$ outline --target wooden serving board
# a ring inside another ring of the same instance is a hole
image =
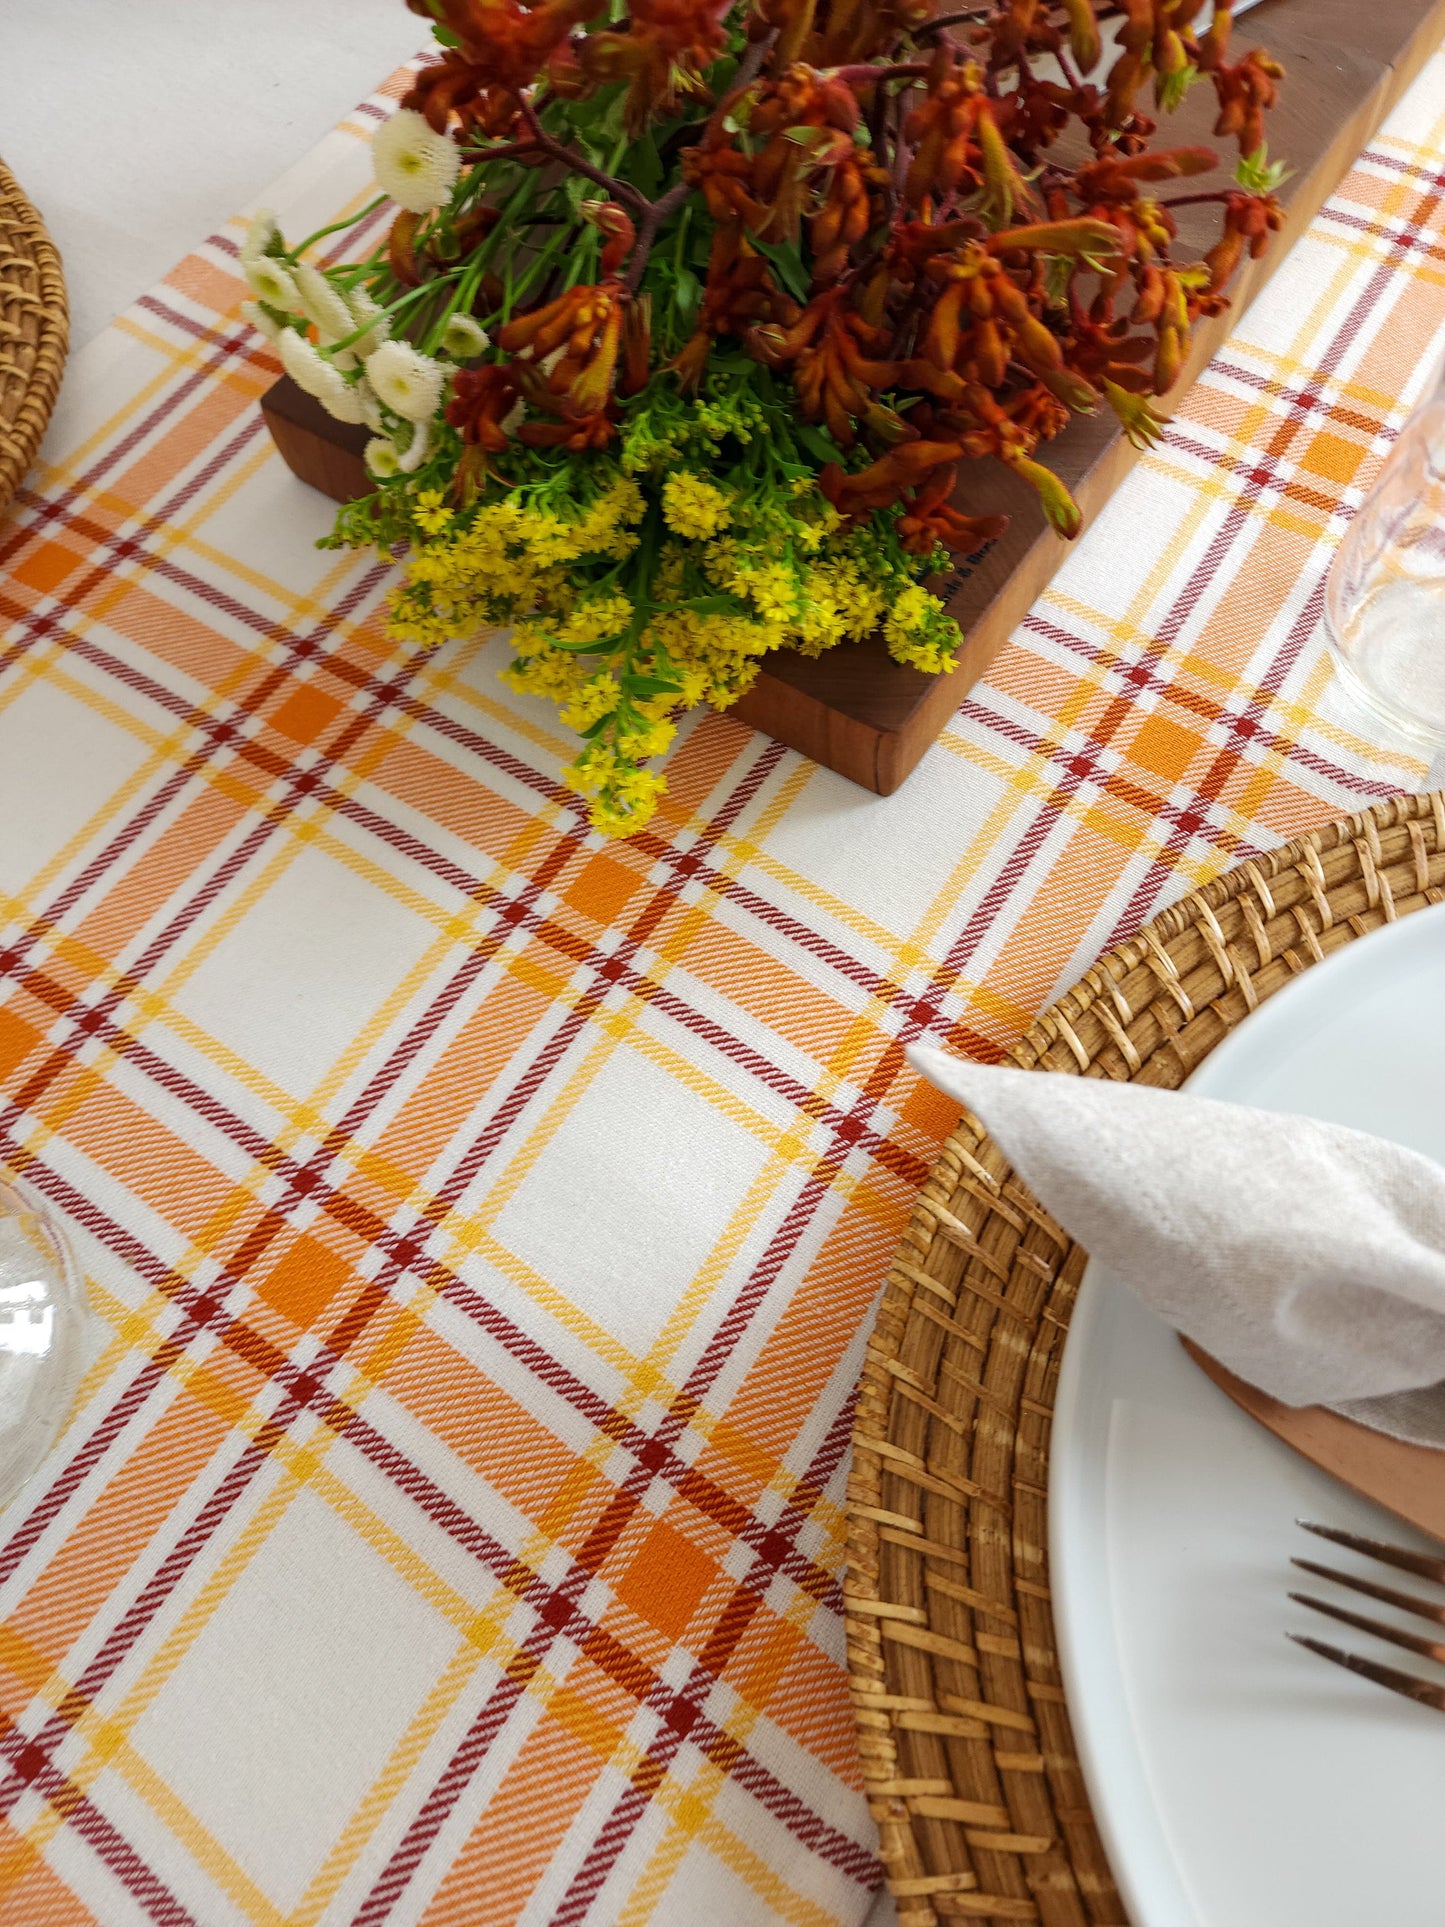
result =
[[[1010,527],[969,573],[935,584],[966,635],[958,669],[939,678],[892,662],[880,640],[841,645],[814,659],[783,650],[768,656],[754,686],[729,713],[879,795],[898,788],[1002,648],[1069,551],[1046,523],[1034,494],[1001,464],[975,463],[965,474],[954,500],[967,512],[1010,514]],[[1167,401],[1175,403],[1217,350],[1250,297],[1264,285],[1445,33],[1445,0],[1263,0],[1237,28],[1231,51],[1264,44],[1287,68],[1279,104],[1269,118],[1270,151],[1294,170],[1279,194],[1287,210],[1285,227],[1261,261],[1247,262],[1230,287],[1231,310],[1197,326],[1186,369]],[[371,492],[360,457],[368,431],[336,422],[284,377],[263,397],[262,411],[283,458],[298,476],[341,502]],[[1108,408],[1076,420],[1042,452],[1070,488],[1089,524],[1136,458]],[[1200,192],[1222,182],[1233,163],[1232,144],[1212,139],[1213,89],[1200,83],[1161,132],[1168,145],[1216,144],[1226,160],[1219,176],[1193,177],[1187,189]],[[1197,259],[1217,231],[1217,213],[1208,207],[1180,209],[1180,257]]]

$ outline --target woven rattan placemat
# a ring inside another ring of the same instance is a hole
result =
[[[847,1637],[860,1751],[889,1885],[908,1927],[954,1918],[1063,1927],[1126,1922],[1091,1815],[1065,1705],[1050,1602],[1046,1548],[1049,1435],[1060,1356],[1086,1255],[1039,1206],[980,1127],[965,1113],[925,1183],[886,1285],[860,1382],[848,1503]],[[1403,797],[1314,833],[1191,894],[1102,960],[1034,1025],[1010,1055],[1018,1066],[1177,1087],[1234,1026],[1290,979],[1344,944],[1445,896],[1445,793]]]
[[[8,169],[0,161],[0,517],[4,513],[34,459],[58,394],[68,343],[68,307],[60,258],[41,220]]]

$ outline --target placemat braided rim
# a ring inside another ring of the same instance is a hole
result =
[[[889,1886],[908,1927],[957,1918],[1070,1927],[1126,1921],[1089,1808],[1064,1700],[1048,1589],[1046,1517],[1049,1435],[1061,1351],[1086,1256],[1036,1202],[974,1119],[965,1112],[925,1183],[888,1278],[862,1372],[848,1494],[848,1574],[845,1587],[848,1657],[864,1776]],[[1177,1087],[1233,1027],[1287,981],[1347,942],[1445,896],[1445,792],[1396,798],[1243,865],[1181,901],[1099,962],[1034,1024],[1010,1055],[1019,1066]]]
[[[0,516],[4,513],[34,459],[58,395],[69,339],[68,305],[60,257],[36,211],[8,169],[0,161]]]

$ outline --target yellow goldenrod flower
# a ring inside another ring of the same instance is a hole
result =
[[[425,531],[432,534],[438,534],[449,525],[453,518],[453,510],[445,504],[441,490],[429,489],[418,492],[413,512],[413,520]]]
[[[669,474],[663,484],[661,496],[663,518],[677,534],[694,539],[705,539],[714,535],[728,524],[730,517],[729,499],[716,487],[690,471],[679,470]]]
[[[741,571],[747,594],[764,617],[783,622],[792,621],[799,604],[798,585],[791,570],[783,563],[770,563]]]
[[[643,730],[619,733],[618,746],[620,754],[641,761],[665,753],[676,734],[676,725],[667,720],[659,719],[651,723]]]
[[[845,523],[809,478],[768,478],[768,459],[749,458],[759,486],[743,485],[730,441],[767,442],[769,421],[741,397],[694,402],[673,396],[631,418],[616,452],[568,462],[518,453],[501,476],[468,474],[459,489],[406,485],[389,497],[401,534],[412,538],[404,585],[393,601],[391,633],[423,649],[485,628],[510,628],[514,654],[501,679],[511,690],[555,704],[563,726],[587,736],[564,780],[586,803],[590,823],[602,836],[633,836],[653,814],[666,785],[652,764],[676,739],[678,712],[705,703],[723,710],[751,686],[767,651],[786,646],[811,654],[881,631],[894,658],[933,672],[952,668],[959,631],[915,579],[930,563],[905,555],[883,519]],[[392,431],[371,446],[384,466],[383,448],[407,466],[416,447],[445,446],[443,424],[428,416],[410,441],[390,394],[371,395],[371,378],[414,350],[389,342],[369,358],[365,377],[348,384]],[[293,331],[292,355],[316,381],[314,363],[329,360]]]
[[[917,584],[909,584],[894,598],[883,626],[890,653],[897,660],[932,673],[947,672],[956,666],[957,628],[944,615],[937,601]]]
[[[621,696],[621,687],[610,673],[605,672],[588,680],[561,712],[561,720],[570,728],[581,733],[603,717],[611,714],[616,708]]]
[[[583,602],[568,615],[559,631],[561,640],[570,644],[584,646],[608,637],[623,635],[633,620],[633,605],[625,595],[613,593]]]

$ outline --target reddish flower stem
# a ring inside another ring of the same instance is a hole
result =
[[[728,99],[746,89],[761,72],[776,42],[776,32],[757,40],[750,42],[743,55],[728,93]]]
[[[903,62],[884,66],[868,63],[860,63],[822,70],[828,80],[840,80],[847,84],[871,85],[893,79],[912,79],[925,76],[929,70],[929,62]]]
[[[686,199],[692,189],[686,181],[677,183],[655,202],[649,203],[642,217],[625,280],[625,285],[629,293],[637,293],[659,227]]]
[[[460,148],[461,158],[465,163],[476,164],[513,158],[536,151],[536,144],[530,140],[523,140],[488,148]]]
[[[965,9],[938,17],[926,23],[914,30],[914,37],[919,38],[945,30],[953,26],[983,19],[992,9],[985,7]]]
[[[643,219],[652,204],[635,188],[593,166],[573,150],[554,140],[543,129],[533,104],[524,95],[520,102],[520,110],[531,137],[530,144],[554,160],[597,184],[610,199]]]

